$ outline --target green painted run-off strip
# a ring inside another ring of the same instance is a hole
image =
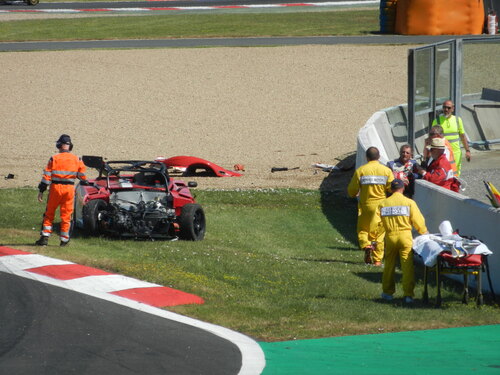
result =
[[[378,374],[382,375],[401,374],[407,375],[416,374],[428,375],[433,374],[445,375],[450,374],[500,374],[500,325],[484,326],[379,334],[267,343],[259,342],[266,356],[266,366],[263,375],[287,375],[298,374],[302,375],[347,374],[359,375]]]

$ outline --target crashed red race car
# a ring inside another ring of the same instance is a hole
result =
[[[87,182],[80,182],[76,189],[74,219],[74,225],[88,234],[101,234],[108,233],[122,237],[143,238],[183,239],[196,241],[204,239],[206,228],[205,215],[203,209],[195,200],[189,188],[198,186],[195,181],[187,183],[169,177],[165,164],[154,161],[104,161],[102,157],[90,156],[83,156],[82,159],[87,167],[96,169],[99,173],[98,177]]]

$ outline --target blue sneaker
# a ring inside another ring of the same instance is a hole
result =
[[[381,298],[387,301],[391,301],[393,300],[393,296],[389,294],[383,293],[381,294]]]
[[[404,302],[407,304],[412,304],[414,301],[412,297],[408,296],[404,297]]]

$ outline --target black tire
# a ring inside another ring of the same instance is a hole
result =
[[[205,234],[206,228],[206,223],[205,216],[204,212],[202,208],[199,204],[186,204],[183,208],[179,219],[180,231],[180,238],[185,240],[198,241],[203,240]]]
[[[100,228],[98,218],[99,212],[105,210],[108,204],[103,200],[97,198],[96,200],[92,200],[87,203],[83,208],[82,217],[83,215],[83,228],[85,233],[89,235],[96,234],[100,234]]]

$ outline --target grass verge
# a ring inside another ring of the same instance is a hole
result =
[[[361,254],[357,249],[355,231],[356,209],[354,201],[330,193],[302,190],[228,191],[197,191],[197,198],[206,211],[208,226],[207,238],[200,242],[137,241],[75,235],[69,248],[60,249],[56,238],[51,239],[51,247],[37,248],[30,245],[37,239],[44,205],[36,203],[36,191],[32,189],[2,189],[0,193],[0,244],[100,268],[193,293],[205,299],[205,304],[180,306],[170,310],[237,330],[263,341],[273,341],[475,325],[500,323],[500,309],[489,304],[478,310],[473,303],[466,305],[461,304],[460,288],[449,281],[445,287],[443,308],[437,309],[417,302],[413,308],[405,308],[398,297],[394,303],[383,303],[378,297],[381,291],[381,270],[363,264]],[[422,270],[417,268],[416,297],[422,294]],[[430,295],[435,297],[435,288],[431,287]]]
[[[125,17],[121,16],[109,17],[69,18],[8,21],[0,22],[0,41],[75,40],[130,39],[190,38],[211,37],[248,37],[271,36],[313,36],[336,35],[366,35],[378,30],[378,10],[360,10],[265,14],[252,13],[230,14],[198,14],[156,15]]]

